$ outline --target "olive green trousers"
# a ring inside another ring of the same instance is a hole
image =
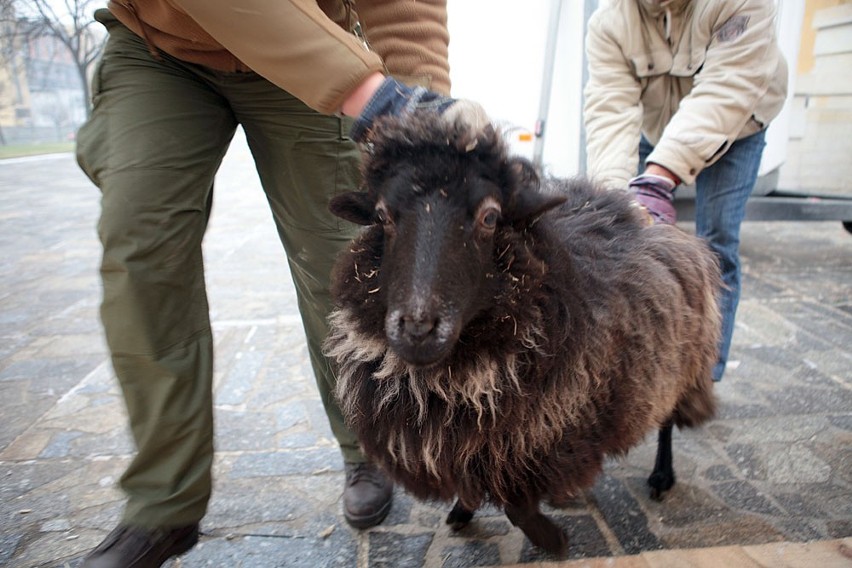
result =
[[[332,216],[327,209],[331,195],[358,187],[360,153],[347,135],[350,123],[337,117],[321,115],[254,73],[221,73],[161,54],[155,58],[143,41],[102,9],[95,14],[111,33],[93,82],[93,114],[77,135],[78,164],[102,192],[102,211],[97,231],[103,245],[101,317],[114,369],[122,388],[138,452],[120,480],[128,499],[123,522],[140,526],[178,526],[196,522],[204,516],[211,491],[211,469],[213,458],[213,340],[210,326],[201,247],[211,209],[214,178],[238,125],[243,127],[291,269],[317,384],[332,428],[346,461],[364,461],[353,434],[347,429],[332,394],[335,377],[321,350],[330,309],[329,276],[336,253],[352,238],[355,228]]]

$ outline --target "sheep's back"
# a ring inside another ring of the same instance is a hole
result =
[[[648,225],[643,214],[624,191],[602,191],[579,179],[569,182],[555,182],[552,190],[565,192],[569,200],[551,217],[549,230],[565,252],[566,262],[555,265],[549,279],[563,283],[562,297],[580,298],[579,309],[585,353],[578,356],[604,380],[610,401],[609,412],[621,413],[620,424],[607,424],[604,417],[599,420],[617,436],[658,426],[671,417],[678,426],[696,426],[713,415],[712,370],[717,360],[721,323],[717,297],[722,285],[717,259],[705,241],[671,225]],[[618,451],[633,444],[631,436],[623,435],[626,445],[614,441]]]

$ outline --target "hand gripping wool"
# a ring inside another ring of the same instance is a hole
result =
[[[653,431],[660,430],[657,462],[648,481],[655,499],[674,484],[671,448],[671,426],[695,427],[713,417],[715,405],[710,371],[717,359],[720,325],[717,296],[722,285],[715,257],[703,241],[673,226],[649,225],[627,193],[600,190],[587,180],[541,180],[527,160],[509,155],[500,133],[490,128],[475,139],[462,128],[436,124],[425,115],[383,121],[371,134],[364,161],[364,190],[334,197],[330,208],[336,215],[365,226],[335,264],[332,291],[336,304],[325,349],[340,371],[336,393],[344,415],[368,455],[415,497],[457,502],[446,520],[457,529],[470,521],[476,508],[486,503],[497,504],[534,544],[559,555],[568,547],[564,533],[538,509],[541,501],[559,505],[593,484],[606,457],[623,455]]]

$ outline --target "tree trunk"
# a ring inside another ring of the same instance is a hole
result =
[[[77,66],[78,72],[80,76],[83,95],[83,102],[85,109],[85,113],[87,120],[91,115],[92,107],[91,94],[91,90],[87,71],[89,67],[78,63]]]

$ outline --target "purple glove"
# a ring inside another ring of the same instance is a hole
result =
[[[351,128],[350,137],[357,142],[363,142],[372,127],[375,120],[382,116],[397,116],[418,110],[432,110],[444,120],[453,123],[460,121],[475,133],[485,128],[490,122],[483,108],[478,104],[467,100],[450,98],[428,90],[422,87],[410,87],[388,76],[372,96]]]
[[[628,187],[638,203],[646,210],[654,223],[671,224],[676,223],[676,211],[673,204],[675,186],[675,182],[665,177],[652,174],[643,174],[632,179],[628,182]]]

